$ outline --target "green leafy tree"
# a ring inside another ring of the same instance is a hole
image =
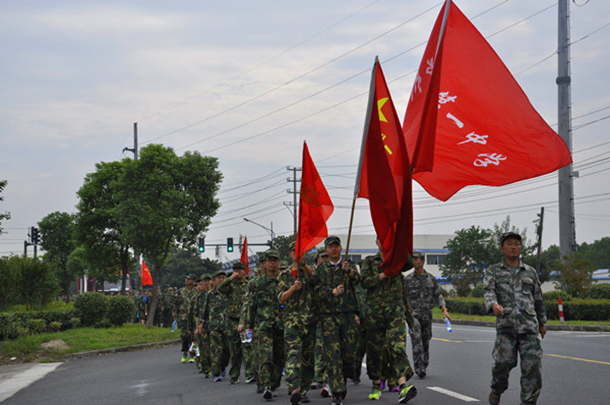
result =
[[[6,219],[10,219],[10,213],[6,212],[4,213],[0,213],[0,226],[2,223],[1,221]],[[0,195],[2,192],[7,184],[7,180],[0,180]],[[0,196],[0,202],[4,201],[4,197]],[[0,234],[2,234],[3,230],[1,226],[0,227]]]
[[[554,284],[559,290],[567,292],[571,296],[577,298],[586,298],[587,293],[593,282],[592,275],[595,268],[595,263],[582,253],[578,252],[574,254],[564,256],[562,260],[557,260],[554,264],[554,268],[558,269],[558,281]]]
[[[202,156],[198,153],[187,152],[181,157],[177,156],[173,149],[159,145],[151,144],[141,149],[139,161],[127,161],[125,172],[120,182],[118,214],[127,240],[132,247],[143,254],[149,263],[149,267],[153,281],[153,292],[147,327],[152,327],[157,301],[161,269],[169,257],[172,247],[177,246],[195,246],[198,237],[203,234],[220,206],[216,196],[222,176],[218,169],[218,162],[216,158]]]
[[[289,254],[290,250],[289,245],[296,240],[296,236],[292,234],[288,236],[276,236],[273,242],[274,247],[278,252],[282,260],[289,260]]]
[[[578,251],[584,254],[587,258],[593,262],[598,269],[606,268],[610,268],[610,237],[604,237],[599,240],[597,240],[590,244],[586,243],[579,245]]]
[[[70,285],[73,280],[73,276],[68,272],[67,267],[68,257],[76,247],[76,243],[73,237],[74,231],[74,216],[68,213],[62,212],[54,212],[44,217],[38,224],[41,237],[42,240],[40,244],[45,251],[45,261],[48,261],[55,269],[58,275],[63,295],[67,298],[70,296]]]
[[[119,208],[122,201],[120,192],[123,188],[122,182],[129,159],[119,162],[103,162],[96,164],[96,171],[86,175],[83,185],[77,193],[79,200],[77,207],[75,233],[84,250],[79,256],[81,260],[85,261],[89,270],[88,274],[99,281],[116,279],[121,273],[121,294],[125,293],[127,278],[130,268],[134,268],[136,264],[130,252],[130,246],[126,239],[123,224],[120,218]]]
[[[37,308],[41,308],[47,303],[54,299],[61,290],[57,283],[56,273],[48,261],[35,258],[29,258],[25,256],[13,256],[8,259],[6,264],[14,275],[14,284],[13,286],[18,293],[18,303],[25,304],[28,309]]]
[[[17,281],[17,276],[14,267],[9,265],[9,257],[0,257],[0,311],[5,311],[12,305],[17,303],[18,297],[18,292],[15,288]]]
[[[166,286],[179,287],[184,286],[185,278],[188,274],[194,274],[198,276],[205,274],[213,275],[222,268],[221,263],[207,258],[202,260],[199,253],[195,248],[185,249],[180,249],[176,247],[172,249],[170,256],[160,272],[160,286]]]

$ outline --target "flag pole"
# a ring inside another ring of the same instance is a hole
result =
[[[350,218],[350,222],[348,232],[348,236],[345,253],[345,260],[347,260],[350,244],[356,200],[359,192],[362,168],[364,157],[365,146],[369,128],[371,115],[374,102],[375,84],[376,71],[379,61],[378,57],[376,55],[370,83],[369,98],[366,115],[361,146],[361,151],[359,160],[356,180]]]
[[[436,56],[440,47],[441,42],[445,32],[448,19],[449,13],[451,6],[451,0],[446,0],[444,14],[442,23],[435,53],[435,62],[436,60]]]

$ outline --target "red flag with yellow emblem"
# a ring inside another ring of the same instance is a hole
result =
[[[297,261],[309,250],[325,239],[328,235],[328,231],[326,226],[326,222],[334,210],[334,206],[327,191],[311,158],[306,142],[305,141],[303,149],[302,176],[299,200],[298,221],[298,230],[296,240],[295,253]]]
[[[383,265],[385,274],[392,276],[399,274],[403,269],[413,248],[412,243],[413,228],[412,221],[412,206],[410,165],[400,123],[379,62],[376,58],[372,75],[368,109],[361,151],[361,156],[356,185],[356,196],[368,199],[374,227],[383,252],[384,260]]]

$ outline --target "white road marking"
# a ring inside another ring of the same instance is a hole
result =
[[[480,402],[479,400],[474,398],[463,395],[440,387],[427,387],[428,389],[447,395],[461,400],[465,402]]]
[[[4,401],[25,387],[42,378],[63,363],[45,363],[37,364],[26,370],[11,377],[0,384],[0,402]]]

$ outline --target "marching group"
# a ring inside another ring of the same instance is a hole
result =
[[[368,257],[362,262],[360,270],[352,263],[342,260],[341,240],[334,235],[324,240],[324,249],[316,255],[314,267],[295,260],[294,243],[290,247],[291,264],[283,265],[276,249],[267,250],[259,259],[255,277],[248,279],[242,262],[235,263],[230,277],[223,271],[199,278],[192,274],[186,277],[186,286],[179,291],[176,315],[182,338],[182,362],[196,363],[198,372],[218,383],[228,375],[230,385],[239,383],[242,365],[245,371],[245,383],[255,384],[266,401],[275,398],[283,376],[292,404],[308,403],[310,389],[319,389],[322,397],[332,397],[332,404],[342,404],[347,394],[347,379],[359,385],[361,364],[366,354],[366,371],[373,384],[369,398],[375,400],[380,398],[385,387],[390,391],[397,392],[399,403],[405,403],[417,395],[417,389],[408,382],[416,373],[422,379],[426,374],[433,308],[436,302],[445,317],[450,318],[435,278],[424,271],[425,254],[415,251],[403,270],[415,269],[412,274],[389,277],[382,272],[383,252]],[[414,367],[410,365],[406,351],[407,323],[412,340]]]

